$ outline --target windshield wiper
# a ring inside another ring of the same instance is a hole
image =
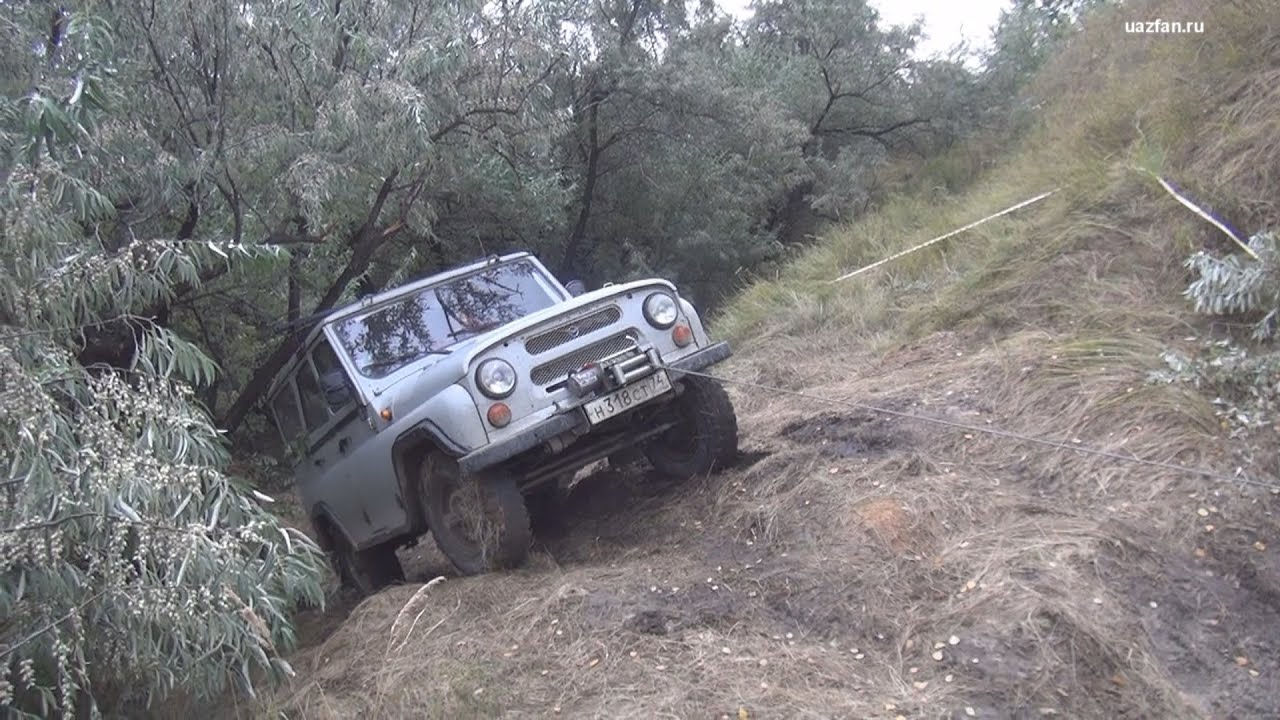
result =
[[[383,360],[373,362],[365,365],[361,368],[362,374],[367,374],[369,371],[390,366],[400,366],[421,358],[434,355],[449,355],[452,351],[448,349],[432,349],[424,351],[405,354]]]

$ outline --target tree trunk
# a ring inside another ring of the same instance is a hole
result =
[[[311,314],[318,314],[333,308],[349,284],[367,269],[376,252],[402,228],[402,222],[383,230],[377,229],[376,225],[399,171],[395,170],[385,178],[366,220],[351,242],[353,251],[345,267],[314,307]],[[220,419],[220,426],[228,432],[234,432],[253,408],[263,397],[277,373],[284,367],[309,327],[290,329],[266,360],[256,368],[250,378],[226,412]]]
[[[590,97],[587,122],[587,154],[583,185],[578,216],[571,235],[567,242],[560,268],[561,277],[567,280],[581,271],[581,260],[584,253],[584,244],[591,214],[596,185],[598,180],[599,162],[602,151],[599,139],[599,105],[607,95],[598,91],[593,91]]]

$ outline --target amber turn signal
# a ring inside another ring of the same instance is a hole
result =
[[[674,327],[672,331],[672,339],[677,346],[682,348],[687,346],[692,342],[693,338],[692,332],[689,326],[681,324]]]
[[[501,428],[506,426],[510,423],[512,416],[509,406],[504,403],[499,402],[491,405],[487,413],[487,419],[491,425],[497,428]]]
[[[380,410],[379,414],[381,418],[385,421],[391,421],[393,416],[390,406]]]

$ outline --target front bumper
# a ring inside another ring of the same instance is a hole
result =
[[[505,461],[566,433],[586,434],[589,423],[584,414],[576,409],[557,415],[519,434],[485,446],[463,456],[458,461],[462,472],[474,473]],[[721,341],[666,365],[673,382],[685,376],[681,371],[699,371],[728,359],[732,353],[728,343]]]

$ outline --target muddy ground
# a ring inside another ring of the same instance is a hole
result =
[[[742,458],[721,473],[681,485],[655,478],[645,465],[580,473],[559,527],[543,529],[528,568],[484,577],[458,578],[429,540],[401,552],[409,582],[361,602],[335,594],[327,611],[304,616],[295,682],[261,703],[236,710],[243,717],[280,709],[292,717],[576,717],[1265,718],[1280,712],[1280,586],[1275,493],[1267,488],[1079,454],[817,401],[733,387],[743,429]],[[972,354],[962,338],[941,336],[883,357],[860,357],[856,380],[812,371],[805,392],[983,427],[1011,429],[1064,442],[1196,465],[1230,466],[1232,449],[1165,403],[1108,405],[1107,394],[1064,387],[1044,337],[1014,339]],[[734,363],[725,375],[762,383],[791,359]],[[1138,377],[1121,374],[1089,385],[1132,385]]]

